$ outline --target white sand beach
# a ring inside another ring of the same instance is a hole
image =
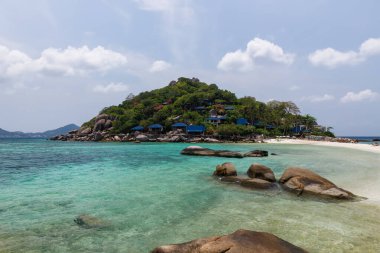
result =
[[[327,141],[316,141],[310,140],[292,139],[282,138],[280,139],[271,139],[265,140],[266,143],[270,143],[289,144],[295,144],[314,145],[325,146],[334,147],[338,147],[354,149],[376,153],[380,153],[380,146],[376,146],[368,144],[350,143],[329,142]]]

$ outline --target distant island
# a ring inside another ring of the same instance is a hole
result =
[[[49,130],[44,132],[29,133],[25,133],[20,131],[11,132],[0,128],[0,138],[50,138],[57,135],[61,135],[69,133],[71,131],[79,129],[80,127],[74,124],[70,124],[53,130]]]
[[[182,137],[173,139],[174,141],[189,140],[183,135],[198,135],[227,140],[233,138],[244,138],[248,136],[280,136],[289,135],[296,136],[313,135],[335,137],[330,128],[318,125],[316,118],[308,114],[302,115],[297,105],[291,101],[270,101],[266,103],[257,101],[255,97],[249,96],[238,98],[233,92],[221,89],[215,84],[209,84],[202,82],[197,78],[190,78],[180,77],[176,81],[172,81],[165,87],[150,91],[143,92],[137,95],[129,94],[121,104],[104,108],[98,115],[83,124],[79,130],[64,136],[55,136],[54,140],[105,141],[133,141],[138,134],[144,134],[144,140],[164,141],[173,137],[173,131],[180,133]],[[167,132],[172,134],[163,136]]]

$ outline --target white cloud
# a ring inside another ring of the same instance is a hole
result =
[[[261,58],[270,60],[274,62],[291,65],[294,61],[295,55],[290,53],[285,53],[283,49],[279,46],[269,41],[258,38],[254,38],[253,40],[249,41],[245,50],[243,51],[240,49],[233,52],[226,53],[219,62],[217,66],[219,69],[227,71],[230,70],[248,71],[252,69],[256,60]]]
[[[111,83],[107,85],[96,85],[93,90],[94,92],[101,93],[109,93],[124,92],[129,90],[129,88],[127,85],[120,83]]]
[[[380,38],[375,39],[371,38],[362,43],[358,51],[349,51],[343,52],[330,48],[323,49],[317,50],[309,55],[309,60],[313,65],[318,66],[325,66],[329,68],[334,68],[341,65],[354,65],[367,60],[367,58],[380,54]]]
[[[315,103],[323,102],[328,101],[334,100],[336,98],[332,95],[328,94],[325,94],[321,96],[315,95],[307,97],[304,97],[300,100],[304,100],[309,101]]]
[[[153,73],[157,72],[161,72],[166,70],[171,67],[171,64],[166,62],[162,60],[156,60],[158,61],[154,61],[152,65],[149,70],[149,71]]]
[[[181,1],[173,0],[135,0],[141,9],[148,11],[166,11],[174,9],[180,2]]]
[[[379,93],[373,91],[369,89],[365,89],[367,90],[363,90],[357,93],[351,92],[345,93],[347,94],[340,99],[340,101],[343,103],[356,102],[364,101],[362,100],[372,101],[378,98],[379,98]]]
[[[43,50],[39,58],[33,59],[23,52],[16,50],[11,50],[3,46],[0,46],[0,75],[5,76],[16,76],[29,73],[37,73],[72,76],[73,75],[80,75],[95,71],[103,73],[111,69],[119,67],[128,62],[125,56],[117,52],[103,48],[101,46],[91,49],[85,46],[79,48],[69,47],[63,50],[62,49],[50,48]]]

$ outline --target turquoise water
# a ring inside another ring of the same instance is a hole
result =
[[[182,156],[178,152],[189,144],[127,143],[71,143],[40,140],[0,140],[0,252],[147,252],[158,245],[186,241],[200,237],[230,233],[240,228],[270,232],[312,252],[380,252],[380,155],[353,150],[301,145],[271,144],[201,144],[206,147],[244,151],[261,148],[280,155],[266,158],[252,158],[236,159]],[[307,167],[330,179],[338,185],[360,195],[370,197],[368,201],[335,203],[315,201],[296,197],[280,191],[253,191],[218,182],[210,176],[216,165],[228,161],[234,162],[242,176],[251,163],[258,162],[271,167],[279,178],[285,167],[294,165]],[[111,225],[102,229],[84,229],[74,224],[73,219],[83,213],[98,217]]]

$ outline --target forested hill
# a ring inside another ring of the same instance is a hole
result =
[[[207,84],[198,80],[197,78],[187,78],[181,77],[176,81],[172,81],[165,87],[150,91],[143,92],[135,96],[131,94],[118,106],[111,106],[103,109],[98,116],[83,124],[81,130],[87,129],[86,133],[99,130],[117,134],[130,132],[133,127],[138,126],[147,127],[152,124],[159,124],[163,125],[165,130],[170,130],[172,123],[181,122],[188,124],[200,124],[206,126],[208,133],[214,133],[235,125],[238,120],[245,119],[249,126],[250,132],[263,132],[264,134],[270,131],[274,135],[280,135],[288,132],[297,125],[303,125],[310,129],[317,125],[315,118],[309,115],[300,115],[300,109],[291,101],[282,102],[278,101],[273,101],[266,103],[258,101],[252,96],[237,98],[233,92],[226,90],[219,89],[216,84]],[[104,119],[100,127],[96,125],[97,121]],[[217,119],[217,125],[212,119]]]

